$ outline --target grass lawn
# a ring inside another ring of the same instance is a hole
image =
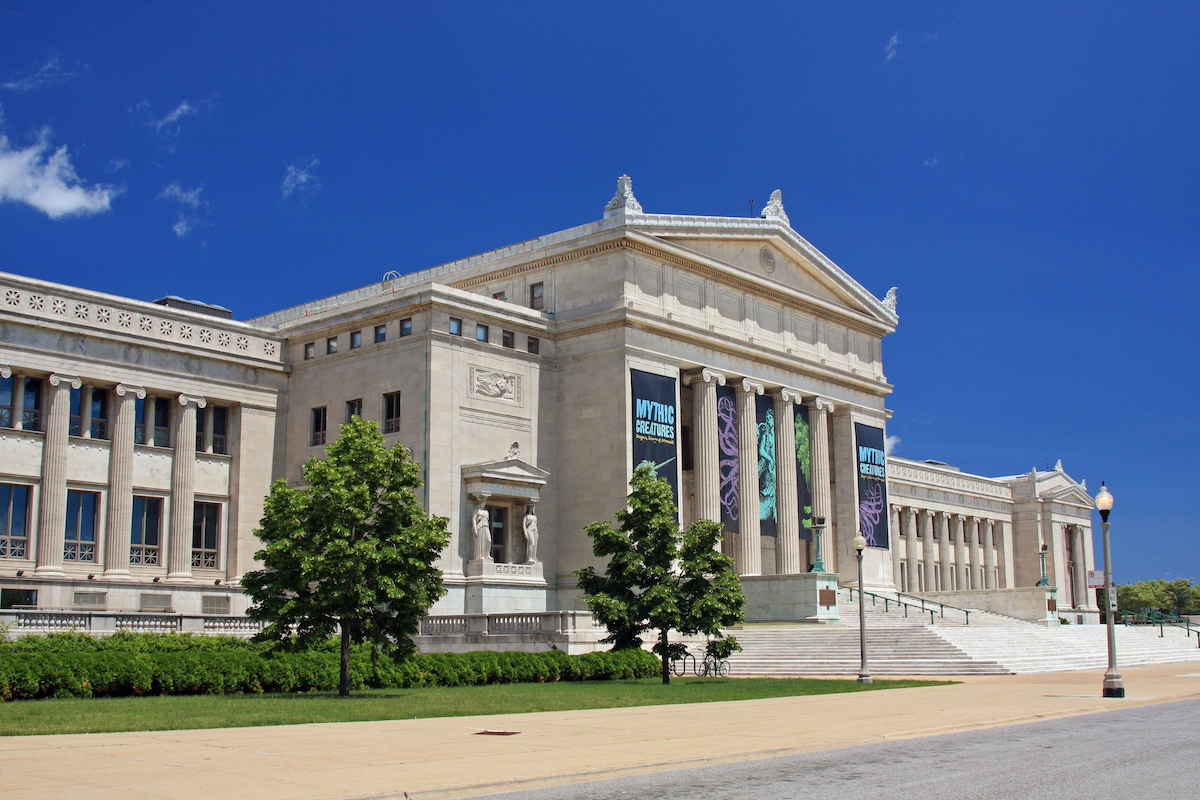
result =
[[[0,735],[82,733],[238,727],[323,722],[339,722],[497,714],[738,700],[875,690],[948,684],[944,681],[879,680],[865,687],[853,680],[786,678],[674,678],[668,687],[658,677],[626,681],[596,682],[559,682],[543,684],[500,684],[452,688],[360,690],[347,700],[330,693],[309,693],[260,695],[142,697],[21,701],[0,704]]]

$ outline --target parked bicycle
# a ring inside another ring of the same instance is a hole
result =
[[[730,673],[730,668],[727,661],[710,653],[703,654],[699,659],[692,652],[684,651],[682,655],[670,661],[670,672],[677,677],[682,677],[690,671],[697,677],[728,677]]]

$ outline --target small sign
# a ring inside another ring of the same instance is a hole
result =
[[[836,594],[835,590],[829,589],[818,589],[818,597],[819,605],[828,608],[830,608],[836,605]]]
[[[1116,612],[1118,608],[1117,588],[1111,586],[1108,590],[1109,611]]]
[[[1087,588],[1102,588],[1105,586],[1104,575],[1104,571],[1099,569],[1087,570]]]

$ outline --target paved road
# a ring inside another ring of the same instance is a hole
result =
[[[963,733],[890,742],[769,759],[733,763],[522,792],[487,795],[494,800],[578,800],[628,797],[649,800],[702,800],[773,800],[777,798],[836,798],[840,800],[928,800],[933,797],[960,800],[1105,800],[1109,798],[1200,798],[1200,700],[1190,700]]]

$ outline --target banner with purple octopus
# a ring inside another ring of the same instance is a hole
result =
[[[855,422],[855,434],[857,450],[859,530],[870,547],[889,548],[885,450],[883,429]]]
[[[731,386],[718,386],[716,390],[717,396],[717,427],[719,458],[719,492],[722,530],[737,533],[739,513],[739,453],[735,389]]]

